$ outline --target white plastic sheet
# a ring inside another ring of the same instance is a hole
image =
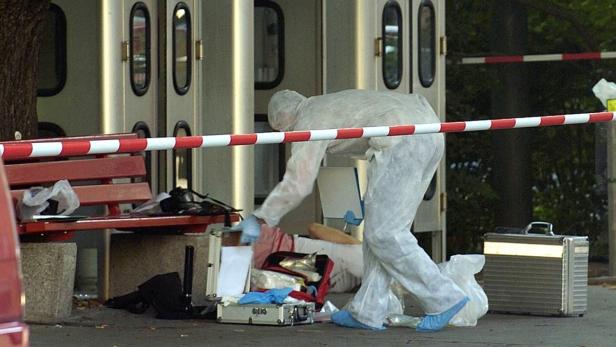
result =
[[[476,326],[478,319],[485,315],[488,310],[488,301],[487,296],[482,288],[475,279],[475,275],[482,270],[485,263],[485,255],[455,255],[451,257],[450,261],[438,264],[440,270],[443,275],[452,279],[455,284],[459,286],[470,300],[460,312],[459,312],[450,320],[449,325],[460,327],[472,327]],[[422,317],[418,317],[401,314],[401,312],[396,310],[391,310],[385,320],[384,324],[394,327],[404,327],[415,328],[421,321]]]
[[[616,84],[612,82],[609,82],[605,79],[601,79],[598,83],[596,83],[592,90],[596,97],[602,102],[603,106],[607,108],[607,100],[612,99],[616,99]]]
[[[24,221],[33,219],[33,216],[38,215],[46,209],[50,205],[48,200],[53,200],[57,201],[58,205],[57,209],[58,215],[68,216],[79,207],[79,199],[67,180],[60,180],[51,187],[33,187],[24,191],[22,198],[18,206],[18,212],[20,220]]]
[[[439,268],[444,275],[450,278],[463,290],[470,300],[461,311],[452,318],[449,325],[458,326],[476,326],[478,319],[485,315],[488,310],[488,299],[483,289],[476,281],[475,275],[481,271],[485,263],[485,255],[476,254],[474,255],[455,255],[447,262],[439,264]]]

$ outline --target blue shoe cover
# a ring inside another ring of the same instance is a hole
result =
[[[372,330],[384,330],[384,327],[377,328],[366,325],[358,321],[352,317],[350,313],[346,310],[341,310],[331,315],[331,319],[336,325],[345,327]]]
[[[464,297],[462,300],[449,309],[440,314],[430,315],[426,315],[421,321],[416,328],[416,331],[421,332],[436,332],[441,330],[446,327],[449,322],[465,305],[469,301],[469,297]]]

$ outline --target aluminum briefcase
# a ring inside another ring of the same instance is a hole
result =
[[[303,324],[310,324],[314,323],[315,304],[311,302],[307,303],[289,304],[230,304],[226,306],[219,304],[217,306],[217,321],[220,323],[229,323],[259,325],[266,325],[289,326]]]
[[[587,286],[589,243],[586,237],[558,235],[553,235],[551,223],[533,222],[518,234],[487,233],[484,237],[484,251],[486,262],[483,273],[484,288],[488,297],[490,310],[496,312],[543,315],[582,316],[587,310]],[[535,227],[544,227],[549,231],[545,234],[533,234],[528,232]]]
[[[220,269],[221,242],[222,230],[216,230],[211,231],[209,235],[209,243],[207,271],[206,282],[206,297],[212,300],[217,297],[216,293],[218,276]]]

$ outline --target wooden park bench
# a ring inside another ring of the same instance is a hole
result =
[[[239,214],[203,216],[189,215],[139,216],[123,213],[120,208],[121,204],[140,204],[153,198],[150,186],[145,180],[147,172],[144,157],[140,155],[119,155],[84,156],[64,158],[47,158],[36,160],[5,162],[5,169],[14,204],[17,206],[24,190],[34,186],[49,186],[60,180],[68,180],[79,199],[80,206],[92,206],[101,205],[106,206],[106,212],[102,215],[68,222],[58,221],[43,221],[19,222],[17,226],[18,234],[23,237],[33,236],[55,240],[68,238],[73,231],[112,229],[132,231],[148,231],[184,233],[203,233],[210,224],[239,221]],[[136,138],[137,134],[116,134],[81,137],[8,142],[13,143],[91,140],[103,140]]]
[[[13,207],[17,207],[25,190],[35,186],[51,186],[59,180],[68,180],[79,200],[80,206],[95,206],[87,209],[88,217],[72,221],[52,220],[17,221],[17,232],[21,241],[40,241],[21,243],[23,273],[26,302],[26,319],[32,321],[55,322],[68,317],[71,311],[76,264],[77,246],[75,242],[39,242],[44,241],[60,241],[68,239],[77,231],[113,230],[130,231],[138,234],[124,233],[112,235],[105,254],[105,260],[99,265],[98,284],[99,298],[105,299],[112,295],[125,294],[125,289],[134,287],[156,274],[177,270],[173,254],[182,242],[198,244],[202,246],[198,251],[207,252],[203,242],[208,237],[197,233],[204,233],[210,224],[229,223],[239,220],[239,213],[229,213],[218,215],[143,215],[131,214],[132,207],[153,199],[153,195],[147,177],[146,158],[138,154],[97,155],[6,160],[4,168],[9,185],[0,188],[6,192],[9,188]],[[6,142],[2,144],[24,144],[24,153],[29,152],[30,144],[51,141],[112,140],[137,138],[137,134],[118,134]],[[226,244],[234,244],[239,238],[239,233],[226,233]],[[166,256],[165,262],[143,261],[144,256],[157,257]],[[201,281],[196,281],[195,289],[201,285]],[[205,270],[201,270],[201,280],[205,275]],[[113,240],[119,240],[114,248]],[[182,243],[181,252],[185,249]]]

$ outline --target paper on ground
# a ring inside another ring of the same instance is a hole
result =
[[[222,247],[221,252],[221,261],[220,270],[217,283],[217,290],[216,292],[219,297],[240,295],[244,292],[253,254],[251,246],[242,246],[240,247]]]

